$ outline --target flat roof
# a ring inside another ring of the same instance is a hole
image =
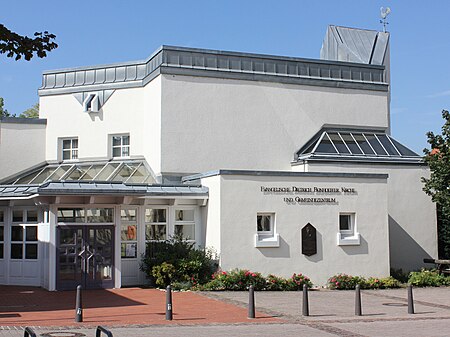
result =
[[[144,86],[155,77],[161,74],[196,76],[256,81],[279,82],[284,83],[381,91],[387,92],[389,84],[385,80],[385,67],[381,65],[314,59],[237,52],[169,46],[163,46],[158,49],[146,60],[105,65],[73,68],[47,71],[43,73],[42,85],[38,92],[40,96],[103,90],[138,87]]]
[[[253,170],[240,170],[220,169],[218,170],[209,171],[207,172],[183,177],[182,180],[184,182],[192,181],[213,176],[222,175],[233,175],[256,176],[266,176],[289,177],[322,177],[345,178],[353,178],[376,179],[388,179],[388,174],[359,173],[350,173],[328,172],[307,172],[285,171],[275,171]]]

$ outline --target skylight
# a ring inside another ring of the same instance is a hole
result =
[[[149,171],[146,166],[144,161],[140,160],[130,160],[126,161],[103,162],[87,163],[77,163],[73,164],[65,163],[48,165],[40,169],[25,173],[6,183],[11,185],[34,184],[41,184],[50,181],[91,181],[137,183],[153,183],[154,181]]]
[[[366,131],[351,131],[330,130],[320,132],[300,150],[296,153],[299,159],[305,159],[313,156],[340,157],[388,158],[396,159],[409,158],[420,159],[420,156],[397,141],[385,133]]]

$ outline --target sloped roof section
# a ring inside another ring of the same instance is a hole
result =
[[[368,64],[373,65],[385,65],[385,55],[388,49],[389,33],[375,31],[329,25],[323,43],[320,56],[323,60],[351,62]]]
[[[89,182],[96,181],[133,183],[154,183],[155,181],[147,164],[144,160],[114,160],[112,161],[80,162],[64,162],[56,164],[49,164],[36,168],[7,180],[0,183],[11,185],[27,185],[31,184],[36,185],[51,181],[85,181]]]
[[[299,162],[305,160],[340,161],[369,162],[398,163],[423,164],[422,157],[399,142],[386,133],[374,130],[329,129],[322,129],[296,153],[295,161]]]

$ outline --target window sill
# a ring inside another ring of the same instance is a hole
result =
[[[360,235],[359,233],[355,233],[355,234],[350,236],[348,235],[344,235],[340,233],[337,233],[337,245],[340,246],[359,245],[360,245]]]
[[[255,247],[258,248],[275,247],[275,248],[280,246],[280,243],[279,234],[275,234],[274,236],[266,236],[258,234],[255,234]]]

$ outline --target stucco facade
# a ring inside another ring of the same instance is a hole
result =
[[[36,285],[51,290],[73,289],[78,283],[87,288],[107,288],[141,284],[148,281],[140,269],[141,257],[152,243],[179,234],[200,247],[212,247],[218,252],[222,269],[242,268],[285,276],[300,272],[309,276],[316,285],[324,285],[331,274],[346,273],[367,276],[388,276],[391,267],[409,270],[422,267],[422,259],[437,255],[435,206],[421,190],[420,178],[429,174],[420,157],[390,136],[390,115],[389,33],[331,26],[327,32],[320,60],[164,46],[143,61],[44,72],[40,96],[40,119],[26,124],[1,124],[0,161],[0,225],[4,234],[0,239],[0,283]],[[369,42],[357,48],[349,42],[353,37]],[[28,137],[33,140],[31,145],[22,141]],[[31,147],[33,155],[22,156]]]

